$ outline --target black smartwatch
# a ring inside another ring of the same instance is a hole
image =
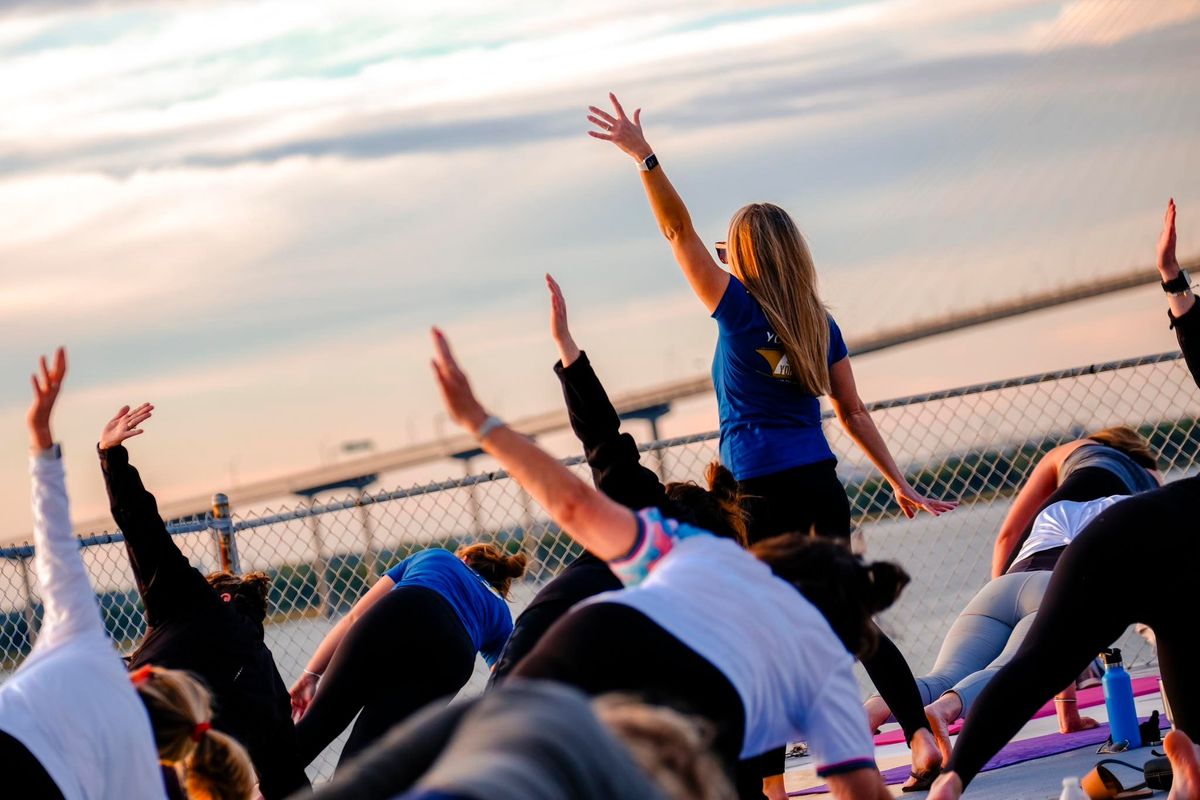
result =
[[[641,171],[648,172],[656,168],[659,164],[657,157],[653,152],[642,161],[638,163],[638,169]]]
[[[1164,292],[1174,295],[1187,293],[1191,288],[1191,279],[1187,271],[1181,269],[1179,275],[1169,281],[1161,282],[1161,286]]]

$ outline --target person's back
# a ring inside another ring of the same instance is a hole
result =
[[[98,453],[113,515],[124,535],[126,548],[145,610],[148,629],[145,637],[130,659],[131,668],[153,665],[195,673],[212,690],[215,700],[214,726],[244,744],[256,766],[265,798],[274,800],[309,785],[298,756],[288,692],[264,638],[263,622],[266,611],[267,575],[260,573],[239,577],[220,572],[226,584],[219,593],[177,547],[158,511],[156,500],[143,484],[138,470],[130,463],[128,451],[121,443],[137,425],[149,418],[154,407],[147,405],[131,411],[125,406],[102,432]]]
[[[508,605],[486,579],[451,552],[440,548],[430,548],[413,555],[385,573],[395,584],[393,590],[408,586],[418,586],[436,591],[450,604],[466,629],[476,649],[480,651],[489,665],[494,663],[499,651],[512,628],[512,617]]]
[[[721,460],[741,480],[781,471],[793,467],[834,458],[822,429],[819,398],[794,379],[785,350],[758,302],[736,276],[730,276],[724,295],[713,314],[720,330],[712,368],[713,383],[718,398],[721,435]],[[832,317],[828,317],[829,333],[828,364],[832,365],[848,355],[840,330]]]

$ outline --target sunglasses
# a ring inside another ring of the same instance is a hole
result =
[[[719,241],[714,244],[714,248],[718,259],[721,263],[728,264],[727,255],[727,242],[723,241]]]

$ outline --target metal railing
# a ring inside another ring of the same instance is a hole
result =
[[[919,675],[929,668],[950,622],[988,577],[992,542],[1012,497],[1041,455],[1053,446],[1102,427],[1126,423],[1139,429],[1150,441],[1169,480],[1193,472],[1197,467],[1196,400],[1200,395],[1177,353],[1168,353],[929,393],[871,404],[873,418],[913,485],[929,494],[963,499],[963,505],[949,516],[905,519],[892,500],[889,488],[827,413],[825,430],[840,461],[838,470],[850,496],[860,539],[870,557],[899,560],[914,577],[900,601],[880,619]],[[529,571],[513,593],[514,615],[579,550],[503,471],[486,471],[455,479],[314,501],[309,498],[283,508],[231,513],[219,495],[212,513],[170,525],[182,550],[201,571],[227,567],[267,571],[271,577],[267,639],[286,682],[294,680],[325,633],[385,568],[417,550],[432,546],[452,548],[469,541],[493,541],[529,555]],[[120,648],[129,649],[144,633],[145,621],[119,533],[104,533],[80,539],[108,629]],[[0,548],[0,670],[13,670],[31,647],[43,610],[30,566],[31,546]],[[696,480],[716,454],[716,432],[652,442],[642,447],[665,480]],[[1153,665],[1154,651],[1138,637],[1128,633],[1121,645],[1131,665]],[[329,774],[342,744],[338,740],[315,761],[309,773],[318,779]],[[479,691],[484,677],[482,662],[465,692]],[[580,457],[565,462],[582,472]]]

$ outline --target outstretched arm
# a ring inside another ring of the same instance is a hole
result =
[[[830,399],[835,413],[847,434],[863,451],[890,484],[903,513],[911,519],[922,508],[935,516],[957,508],[957,503],[928,498],[915,491],[898,467],[858,393],[849,357],[844,357],[830,366]]]
[[[666,498],[665,488],[656,473],[642,465],[637,444],[630,435],[621,432],[621,421],[587,357],[575,343],[568,326],[566,304],[560,288],[550,275],[545,277],[551,297],[551,330],[562,359],[555,369],[561,383],[572,429],[583,446],[587,462],[592,471],[594,484],[600,491],[620,504],[635,510],[661,506]]]
[[[367,592],[355,603],[350,612],[343,616],[326,635],[304,668],[303,672],[289,691],[291,699],[292,716],[294,721],[298,721],[305,714],[315,695],[319,679],[324,673],[346,634],[363,614],[395,587],[395,581],[390,574],[385,574],[378,579]]]
[[[33,564],[41,589],[45,609],[44,620],[35,648],[47,648],[84,634],[94,633],[103,636],[104,630],[93,588],[80,553],[78,541],[73,536],[61,454],[53,439],[50,423],[51,414],[67,370],[65,350],[58,348],[52,368],[44,357],[40,361],[40,375],[32,376],[34,399],[27,416],[32,448],[30,466],[32,485],[33,534],[35,549]]]
[[[637,540],[637,523],[633,512],[596,491],[526,437],[502,424],[483,433],[482,445],[564,530],[589,551],[604,560],[614,560],[628,554]],[[489,417],[473,394],[467,378],[454,359],[448,342],[438,329],[432,331],[435,350],[432,366],[449,416],[462,427],[478,435]]]
[[[991,575],[994,580],[1005,572],[1027,537],[1032,523],[1046,501],[1054,492],[1058,485],[1058,469],[1066,453],[1075,447],[1073,443],[1054,448],[1043,456],[1020,489],[1010,508],[998,533],[994,546]]]
[[[155,498],[144,486],[137,470],[129,463],[129,455],[123,442],[144,432],[139,426],[151,417],[154,407],[145,402],[134,410],[125,405],[105,425],[98,444],[98,451],[113,518],[123,535],[128,556],[146,612],[147,624],[154,627],[177,615],[193,611],[217,600],[202,573],[193,567],[175,543],[158,511]]]
[[[670,243],[675,258],[696,295],[710,313],[716,309],[729,283],[729,274],[718,265],[694,228],[686,206],[666,176],[663,167],[659,165],[648,171],[641,171],[644,187],[653,213],[661,231]],[[589,136],[611,142],[636,161],[643,162],[653,151],[645,140],[640,122],[640,109],[635,110],[632,118],[627,117],[615,95],[609,93],[614,115],[590,105],[588,120],[598,129],[589,131]]]

